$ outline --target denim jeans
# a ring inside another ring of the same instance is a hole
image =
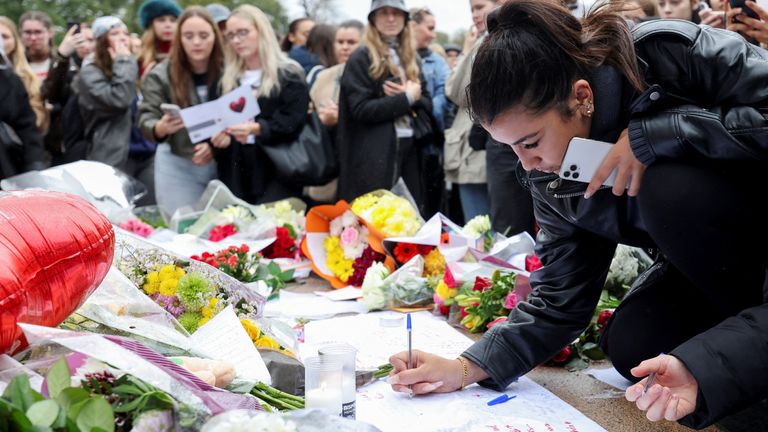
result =
[[[193,205],[199,200],[209,181],[217,177],[216,163],[212,161],[203,166],[196,165],[189,159],[175,155],[171,151],[170,144],[159,144],[155,157],[155,194],[158,206],[166,215],[170,216],[180,207]]]
[[[470,184],[459,184],[458,187],[465,221],[469,221],[474,217],[480,215],[489,215],[490,211],[490,203],[487,184],[485,183],[474,183]]]

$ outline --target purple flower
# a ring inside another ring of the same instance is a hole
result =
[[[168,298],[168,302],[164,306],[165,310],[172,314],[176,318],[177,318],[186,311],[185,310],[181,301],[176,295],[172,297]]]

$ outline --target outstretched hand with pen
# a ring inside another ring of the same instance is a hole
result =
[[[644,361],[630,371],[633,376],[640,377],[647,376],[643,380],[628,388],[625,394],[626,399],[635,403],[639,409],[646,412],[646,417],[652,421],[666,420],[671,421],[676,421],[693,412],[695,408],[698,389],[698,384],[685,365],[678,359],[671,355],[662,355]],[[647,389],[646,384],[653,379]]]
[[[446,393],[461,389],[463,374],[463,367],[460,361],[456,359],[449,359],[417,350],[412,350],[412,369],[407,369],[408,352],[404,351],[390,357],[390,362],[393,366],[393,370],[390,374],[388,381],[395,391],[416,395],[432,393]],[[469,362],[469,373],[467,384],[487,378],[486,374],[473,363]]]

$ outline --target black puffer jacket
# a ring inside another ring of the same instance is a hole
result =
[[[747,43],[737,34],[681,21],[663,20],[644,23],[633,30],[635,45],[648,87],[642,94],[635,94],[617,71],[609,67],[600,67],[591,77],[596,109],[589,138],[615,143],[623,129],[629,128],[630,143],[636,156],[646,165],[665,159],[697,158],[764,161],[768,158],[768,63],[768,52]],[[626,196],[616,197],[608,190],[600,191],[587,201],[582,198],[587,184],[561,180],[555,175],[535,171],[527,173],[519,169],[521,180],[530,187],[534,200],[536,218],[541,228],[537,243],[537,254],[545,266],[533,274],[531,281],[534,293],[514,311],[506,324],[495,326],[463,354],[482,367],[491,378],[481,384],[502,388],[547,359],[573,340],[587,325],[597,304],[617,242],[646,248],[654,245],[640,221],[636,200]],[[759,305],[683,344],[671,353],[683,361],[698,380],[700,401],[694,413],[682,421],[688,426],[701,427],[725,415],[733,402],[721,397],[722,389],[738,387],[742,401],[755,400],[768,394],[768,380],[765,375],[768,355],[768,305]],[[719,363],[743,365],[740,369],[710,366]],[[735,339],[738,343],[718,344],[711,341]],[[746,347],[750,347],[749,361],[744,360]]]
[[[26,90],[23,83],[10,67],[5,66],[0,57],[0,110],[0,122],[6,123],[19,138],[22,144],[22,148],[5,148],[0,145],[0,179],[5,178],[31,170],[40,170],[46,168],[43,158],[43,148],[42,139],[35,126],[35,115],[30,106]]]

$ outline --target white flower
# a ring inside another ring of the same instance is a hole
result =
[[[249,209],[241,206],[229,206],[222,210],[217,220],[217,224],[226,224],[231,223],[240,225],[254,221],[253,215]]]
[[[338,218],[333,219],[330,224],[329,233],[331,236],[335,236],[339,237],[344,228],[342,222],[342,218],[340,217],[336,217]]]
[[[469,238],[476,238],[481,236],[487,232],[491,229],[491,224],[490,219],[488,215],[480,215],[475,217],[465,224],[462,230],[462,235]]]
[[[362,286],[363,302],[369,310],[383,309],[386,305],[387,301],[387,295],[384,288],[384,281],[390,274],[389,269],[382,263],[376,261],[367,271]]]
[[[201,430],[204,432],[294,432],[298,430],[296,426],[292,421],[286,420],[279,415],[266,413],[257,413],[241,410],[233,410],[217,416],[211,419]]]
[[[624,245],[619,244],[617,248],[616,252],[612,260],[606,282],[606,287],[621,287],[624,285],[631,285],[639,274],[639,261],[635,256],[632,248]]]
[[[351,210],[348,210],[343,213],[341,217],[342,221],[342,225],[345,227],[353,227],[359,224],[357,217]]]

